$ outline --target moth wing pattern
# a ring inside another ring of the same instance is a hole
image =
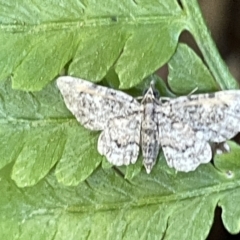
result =
[[[120,91],[97,85],[87,81],[69,76],[62,76],[57,79],[57,85],[64,99],[65,103],[67,107],[81,124],[85,127],[91,130],[103,130],[107,127],[109,119],[111,119],[119,116],[126,117],[141,107],[140,103],[132,97]]]
[[[141,111],[124,117],[120,117],[114,118],[109,120],[109,124],[107,129],[103,130],[99,137],[98,142],[98,151],[101,155],[105,155],[108,161],[112,164],[117,166],[133,164],[137,161],[139,150],[141,127],[142,116]]]
[[[120,91],[97,85],[87,81],[69,76],[64,76],[57,79],[57,85],[63,96],[66,106],[83,126],[91,130],[102,130],[98,140],[98,152],[106,157],[109,162],[117,166],[133,164],[136,162],[139,154],[140,145],[142,144],[142,149],[148,145],[151,141],[156,142],[153,134],[146,134],[151,137],[147,141],[144,137],[142,126],[144,116],[148,118],[147,127],[153,120],[156,125],[157,136],[157,140],[162,148],[167,162],[170,167],[174,167],[178,171],[188,172],[194,170],[202,163],[206,163],[210,161],[212,157],[212,151],[209,142],[220,143],[235,136],[240,130],[240,90],[232,90],[222,91],[215,93],[193,95],[180,97],[163,102],[156,99],[152,86],[152,84],[143,98],[145,100],[140,103],[132,97]],[[148,148],[147,155],[151,155],[152,148]],[[157,156],[158,147],[156,153]]]
[[[169,119],[163,117],[162,122],[165,122],[159,126],[159,130],[160,140],[163,152],[168,165],[175,168],[178,171],[188,172],[196,169],[199,165],[203,163],[207,163],[211,160],[212,156],[212,151],[210,146],[208,142],[207,142],[200,136],[187,124],[181,122],[179,123],[173,122]]]
[[[193,95],[186,97],[179,97],[175,99],[170,100],[167,102],[163,103],[161,111],[165,114],[170,117],[173,122],[181,122],[189,125],[198,135],[202,135],[203,138],[207,141],[219,143],[231,138],[235,136],[240,130],[240,90],[228,90],[214,93],[206,94]]]

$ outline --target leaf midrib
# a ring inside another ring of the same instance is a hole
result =
[[[90,18],[86,19],[73,21],[55,22],[37,24],[4,24],[0,25],[3,32],[10,33],[18,33],[31,32],[31,34],[55,30],[66,30],[71,31],[74,29],[78,30],[82,28],[95,28],[113,25],[111,26],[122,25],[126,26],[128,25],[132,26],[133,25],[154,25],[166,23],[170,25],[170,23],[175,21],[179,23],[179,21],[185,22],[186,16],[181,11],[180,14],[170,15],[158,15],[154,16],[150,15],[146,15],[139,17],[140,16],[135,17],[131,16],[127,17],[120,17],[116,16],[117,21],[113,21],[112,18],[113,16],[109,15],[109,17],[94,18]]]
[[[69,212],[83,212],[81,213],[88,212],[116,210],[122,209],[128,207],[133,208],[137,208],[142,207],[148,205],[157,205],[165,203],[169,203],[178,201],[182,201],[190,198],[194,198],[203,196],[205,197],[213,194],[222,192],[227,191],[232,189],[236,189],[240,187],[240,180],[236,180],[238,181],[225,182],[214,186],[206,187],[195,190],[188,190],[180,192],[166,196],[158,196],[154,197],[146,196],[139,198],[140,197],[135,197],[136,201],[128,200],[123,201],[115,203],[99,204],[91,205],[71,206],[66,209]]]

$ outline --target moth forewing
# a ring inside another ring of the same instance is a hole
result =
[[[108,121],[113,118],[121,116],[127,116],[131,114],[137,110],[141,107],[139,102],[132,97],[120,91],[97,85],[81,79],[65,76],[67,77],[59,77],[57,80],[57,85],[64,99],[65,103],[67,107],[81,124],[87,128],[91,130],[104,130],[108,125]]]

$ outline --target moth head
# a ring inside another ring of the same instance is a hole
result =
[[[158,90],[155,87],[155,82],[153,81],[151,81],[149,88],[144,91],[144,96],[142,102],[153,102],[155,98],[156,99],[159,99],[160,95]]]

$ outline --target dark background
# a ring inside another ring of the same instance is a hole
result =
[[[208,27],[217,46],[221,55],[225,61],[228,66],[230,71],[235,78],[240,82],[240,0],[198,0]]]
[[[237,80],[240,84],[240,0],[198,0],[204,18],[213,38],[222,57],[225,61],[228,66],[231,73]],[[195,41],[187,34],[185,33],[180,37],[184,39],[183,41],[188,43],[191,46],[197,51]]]
[[[198,0],[201,9],[205,20],[220,53],[220,54],[225,61],[228,66],[231,73],[236,79],[240,84],[240,0]],[[217,208],[215,212],[215,216],[214,223],[207,239],[210,240],[230,240],[234,239],[235,240],[240,239],[240,234],[232,235],[226,231],[223,225],[221,217],[221,208]],[[190,35],[185,33],[180,37],[186,42],[196,50],[197,50],[196,44]]]

